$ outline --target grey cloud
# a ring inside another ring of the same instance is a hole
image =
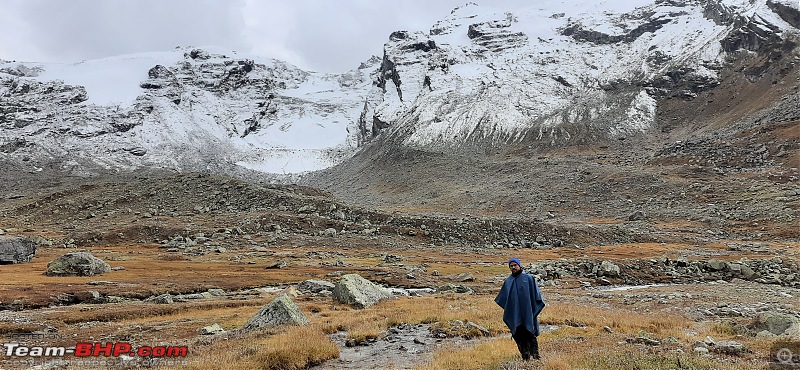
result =
[[[177,46],[194,46],[215,45],[246,53],[252,52],[285,60],[321,72],[343,72],[354,68],[372,55],[382,55],[382,48],[390,33],[397,30],[426,31],[437,21],[447,16],[453,8],[466,4],[467,0],[406,0],[402,1],[368,0],[159,0],[0,0],[0,33],[4,39],[0,44],[0,58],[33,61],[77,61],[140,52],[167,51]],[[527,4],[529,0],[488,0],[478,2],[482,6],[510,9]]]
[[[382,55],[383,47],[392,31],[402,30],[427,32],[435,22],[446,17],[454,8],[466,4],[467,0],[407,0],[396,2],[391,2],[384,0],[350,1],[295,0],[292,4],[293,17],[286,42],[312,69],[324,72],[341,72],[358,67],[359,63],[374,55]],[[505,1],[493,0],[478,3],[502,9],[507,5],[511,10],[528,2],[521,0]]]
[[[30,0],[16,3],[14,10],[27,25],[28,34],[23,36],[49,59],[64,61],[98,58],[129,53],[171,50],[174,46],[205,45],[221,45],[238,50],[248,50],[250,46],[243,34],[244,23],[241,11],[244,1],[202,0],[173,0],[169,1],[153,0],[85,0],[65,1]]]

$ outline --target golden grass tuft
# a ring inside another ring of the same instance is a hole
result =
[[[651,315],[617,309],[612,311],[595,307],[555,302],[548,305],[540,317],[541,323],[559,325],[559,330],[542,334],[538,338],[542,360],[528,363],[521,362],[516,345],[506,331],[503,338],[497,338],[487,341],[477,341],[472,347],[440,348],[422,369],[452,370],[487,369],[546,369],[599,369],[603,370],[630,369],[719,369],[723,368],[748,369],[762,368],[764,364],[747,358],[720,358],[696,356],[690,353],[675,352],[673,347],[665,345],[653,347],[639,344],[627,344],[624,339],[641,335],[656,339],[661,339],[671,336],[683,338],[682,343],[692,343],[695,339],[686,334],[688,328],[697,329],[692,322],[678,315],[665,314]],[[767,341],[763,343],[754,343],[754,350],[764,352],[768,347]],[[695,334],[703,336],[708,332],[719,330],[717,326],[710,326]],[[611,326],[615,332],[609,333],[603,330],[602,326]],[[580,327],[570,326],[580,323]],[[726,334],[730,331],[723,329]]]
[[[696,369],[700,370],[733,369],[741,369],[748,370],[763,369],[763,364],[752,363],[744,359],[733,358],[719,359],[684,353],[677,353],[658,348],[627,346],[620,347],[600,353],[595,352],[589,355],[579,356],[572,363],[573,367],[607,370],[617,369],[622,370],[655,369]]]
[[[254,355],[255,362],[259,364],[259,368],[267,370],[291,370],[304,369],[321,363],[327,360],[339,358],[339,347],[323,333],[319,327],[308,326],[293,327],[282,333],[276,335],[265,340],[264,346],[266,350]]]
[[[240,336],[233,336],[226,340],[217,340],[207,346],[199,353],[190,355],[191,364],[183,368],[189,370],[210,369],[243,370],[261,369],[268,370],[290,370],[305,369],[328,360],[339,358],[339,347],[323,333],[319,325],[308,325],[306,326],[291,326],[275,334],[262,337],[260,333],[251,333]]]
[[[629,333],[648,332],[658,336],[674,336],[683,335],[684,330],[691,325],[691,321],[682,316],[675,314],[667,314],[651,315],[620,309],[613,310],[581,305],[554,303],[546,306],[539,318],[540,323],[563,326],[582,326],[596,328],[608,326],[617,332]]]
[[[433,359],[423,366],[418,368],[420,370],[464,370],[497,369],[499,364],[506,362],[513,361],[518,354],[517,348],[512,339],[508,338],[497,338],[481,342],[469,347],[446,347],[441,349],[435,353]]]
[[[98,306],[102,309],[94,310],[70,310],[57,316],[61,321],[67,324],[95,321],[104,322],[114,322],[128,320],[133,320],[163,316],[167,316],[180,315],[184,317],[194,312],[201,312],[207,310],[221,309],[226,308],[234,308],[263,305],[262,301],[241,301],[211,300],[194,302],[179,305],[179,304],[164,305],[152,303],[139,302],[115,305],[110,305]]]
[[[324,332],[329,334],[339,331],[348,331],[348,338],[358,341],[376,338],[389,327],[402,323],[414,324],[423,323],[446,323],[452,320],[471,321],[486,328],[491,334],[496,334],[506,331],[505,326],[502,321],[502,311],[493,301],[481,296],[443,295],[428,297],[400,298],[384,301],[366,309],[355,310],[345,306],[334,305],[321,311],[317,320],[322,326]]]
[[[0,322],[0,334],[30,333],[45,328],[45,325],[35,324],[29,324],[25,323],[19,324],[11,322]]]

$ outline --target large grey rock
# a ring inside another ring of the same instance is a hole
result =
[[[707,262],[707,265],[708,269],[715,271],[719,271],[724,270],[728,266],[727,262],[722,260],[716,259],[712,259]]]
[[[333,292],[333,296],[339,303],[347,304],[359,309],[367,308],[382,300],[387,299],[392,297],[391,292],[373,283],[357,274],[348,274],[343,276],[335,286]]]
[[[100,292],[92,290],[88,291],[83,291],[75,292],[74,295],[77,302],[86,303],[105,303],[106,299]]]
[[[744,279],[753,281],[758,275],[754,270],[747,265],[743,264],[741,267],[740,274]]]
[[[301,292],[305,293],[318,294],[325,294],[326,291],[329,295],[336,285],[328,281],[322,280],[318,280],[310,279],[312,280],[307,280],[300,283],[297,289]]]
[[[158,304],[170,304],[174,303],[174,300],[172,295],[168,293],[165,293],[160,295],[148,298],[146,301]]]
[[[45,274],[51,276],[91,276],[111,271],[111,267],[104,261],[94,256],[89,252],[73,252],[64,255],[49,263]]]
[[[28,238],[5,236],[0,236],[0,264],[30,262],[34,255],[36,250],[36,246],[34,242]]]
[[[453,277],[452,280],[458,282],[471,282],[475,280],[474,276],[470,273],[466,272],[468,273],[461,273]]]
[[[754,280],[757,275],[755,271],[746,264],[742,263],[728,263],[728,267],[732,273],[741,277],[747,280]]]
[[[463,285],[459,285],[448,283],[442,286],[438,287],[436,291],[439,293],[444,293],[451,292],[465,294],[470,294],[475,293],[473,289],[467,286]]]
[[[757,332],[763,331],[765,330],[775,335],[782,335],[791,327],[800,323],[800,319],[792,315],[778,312],[765,312],[758,315],[750,326],[750,330]]]
[[[602,264],[594,266],[593,272],[599,276],[620,276],[620,267],[608,261],[605,260],[600,263]]]
[[[243,326],[243,329],[251,330],[254,329],[269,328],[285,325],[305,325],[309,323],[308,319],[286,293],[282,293],[266,305]]]

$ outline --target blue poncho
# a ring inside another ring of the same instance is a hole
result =
[[[494,301],[504,309],[503,320],[514,335],[518,327],[523,326],[534,335],[538,336],[540,332],[537,317],[545,305],[539,289],[534,277],[523,272],[516,276],[510,276],[505,280],[503,286]]]

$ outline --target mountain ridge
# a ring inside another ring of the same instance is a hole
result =
[[[793,24],[800,12],[789,2],[728,0],[722,1],[643,1],[599,12],[590,11],[609,4],[568,11],[553,1],[515,12],[487,11],[473,4],[460,8],[425,32],[397,31],[391,34],[382,54],[341,75],[306,72],[283,62],[208,48],[178,48],[143,69],[130,106],[93,104],[93,88],[36,79],[48,70],[41,65],[4,62],[0,67],[0,159],[8,169],[3,186],[9,191],[56,183],[62,178],[100,174],[199,172],[233,175],[257,182],[290,182],[313,186],[348,202],[393,211],[498,217],[528,217],[560,223],[627,223],[632,214],[645,214],[652,230],[686,222],[738,236],[798,237],[792,227],[800,216],[798,109],[798,31]]]
[[[660,101],[674,97],[690,100],[720,84],[719,71],[743,52],[767,56],[766,64],[795,48],[800,11],[787,1],[724,1],[641,1],[627,5],[592,4],[598,13],[549,1],[512,12],[486,9],[471,3],[458,8],[426,32],[395,31],[390,35],[381,59],[372,58],[353,70],[340,74],[321,74],[302,70],[280,61],[211,48],[180,48],[170,52],[132,55],[65,65],[3,62],[0,68],[2,103],[0,147],[9,159],[29,158],[27,162],[58,162],[67,171],[86,173],[147,168],[176,170],[251,171],[276,174],[297,174],[327,168],[343,161],[387,128],[403,138],[398,144],[440,150],[486,145],[491,147],[535,138],[539,146],[560,146],[646,134],[656,124]],[[147,63],[147,76],[131,72],[127,65]],[[752,80],[760,78],[758,67],[742,71]]]

